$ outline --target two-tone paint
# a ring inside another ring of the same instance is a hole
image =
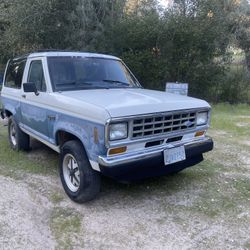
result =
[[[103,165],[104,161],[108,162],[115,158],[118,159],[128,159],[132,154],[135,160],[137,155],[141,155],[145,150],[145,142],[155,138],[148,138],[141,140],[130,140],[130,138],[112,142],[108,141],[108,128],[110,123],[120,121],[127,121],[134,117],[163,112],[170,112],[189,109],[194,110],[210,110],[209,104],[205,101],[193,98],[175,95],[164,92],[148,90],[142,88],[120,89],[96,89],[75,91],[53,92],[48,69],[47,57],[54,56],[101,57],[112,60],[121,60],[115,57],[96,54],[84,53],[60,52],[47,52],[43,53],[35,53],[28,56],[23,76],[22,83],[27,82],[30,65],[33,60],[42,60],[47,92],[40,92],[38,96],[33,93],[25,93],[22,85],[20,89],[16,89],[8,88],[4,86],[2,92],[2,101],[5,112],[12,114],[22,130],[31,136],[41,141],[56,151],[60,153],[60,146],[57,137],[61,130],[73,135],[81,141],[86,151],[93,169],[100,171],[99,163]],[[178,142],[178,145],[189,144],[193,142],[205,140],[205,135],[199,138],[195,138],[195,132],[201,130],[207,130],[209,125],[207,124],[192,131],[185,132],[181,132],[183,136],[182,141]],[[108,154],[109,149],[122,145],[127,145],[127,152],[121,155],[109,157]],[[153,147],[147,150],[151,153],[157,152],[176,145],[164,143],[164,146],[158,147]],[[160,137],[166,140],[170,135],[163,135]]]

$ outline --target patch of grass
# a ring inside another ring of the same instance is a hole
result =
[[[215,130],[222,130],[231,133],[232,136],[246,136],[250,137],[250,130],[248,129],[250,125],[250,106],[246,104],[233,105],[227,104],[218,104],[213,106],[211,125],[211,128]]]
[[[250,240],[248,240],[244,245],[244,249],[245,249],[249,250],[250,248]]]
[[[192,199],[188,204],[182,203],[175,205],[175,210],[188,211],[192,214],[196,213],[200,213],[211,218],[224,213],[226,209],[234,209],[235,205],[230,193],[227,192],[228,184],[224,183],[223,177],[221,180],[221,174],[227,169],[221,164],[215,163],[210,160],[205,160],[197,166],[191,168],[184,171],[185,172],[180,173],[179,178],[182,179],[180,183],[179,192],[183,192],[184,198],[189,197]],[[172,210],[172,204],[165,204],[166,213]],[[173,194],[171,185],[168,187]],[[178,195],[182,196],[181,194]]]
[[[54,203],[61,203],[59,202],[63,201],[64,197],[62,194],[58,193],[54,193],[50,196],[50,200]]]
[[[242,212],[249,206],[250,196],[250,185],[249,178],[245,175],[248,169],[244,164],[242,160],[242,156],[247,156],[248,152],[248,146],[241,143],[243,141],[250,141],[250,132],[249,128],[250,122],[250,106],[242,104],[240,105],[219,104],[213,106],[211,129],[210,132],[213,136],[216,148],[206,157],[210,160],[207,160],[201,164],[208,165],[203,169],[211,170],[211,177],[204,181],[202,191],[196,201],[190,209],[198,212],[212,218],[218,216],[229,216],[233,217]],[[199,173],[203,173],[201,169]]]
[[[244,211],[244,207],[248,207],[250,199],[250,183],[248,178],[238,177],[233,175],[228,177],[227,174],[223,174],[224,171],[219,171],[218,173],[219,175],[214,174],[213,178],[209,178],[201,183],[200,182],[201,191],[198,198],[195,202],[190,208],[192,211],[196,211],[201,213],[207,216],[212,218],[218,216],[236,214],[240,213]],[[225,169],[223,166],[219,169]]]
[[[21,171],[27,173],[39,174],[46,175],[57,174],[57,160],[50,157],[50,159],[48,162],[46,155],[43,160],[35,160],[29,156],[29,152],[18,151],[13,151],[10,147],[8,140],[7,132],[7,128],[0,124],[0,160],[1,158],[0,174],[5,176],[9,176],[13,178],[19,178],[20,176],[18,172]]]
[[[237,194],[239,198],[242,198],[240,199],[245,200],[249,202],[250,204],[250,182],[249,178],[244,178],[243,177],[235,179],[233,183],[233,187],[236,189],[238,194]]]
[[[246,208],[249,207],[250,195],[250,183],[248,177],[243,177],[240,172],[239,175],[231,174],[232,169],[228,168],[225,164],[221,164],[211,158],[208,161],[207,159],[198,165],[187,169],[179,174],[162,178],[160,182],[156,183],[150,188],[151,194],[154,189],[154,197],[159,196],[159,190],[164,190],[162,197],[159,201],[163,210],[167,215],[172,213],[174,206],[175,216],[175,222],[182,224],[184,219],[178,218],[178,214],[184,212],[188,214],[196,215],[198,218],[204,216],[210,219],[225,218],[234,220],[237,215],[245,211]],[[214,157],[221,157],[217,155]]]
[[[217,184],[210,182],[212,186],[208,186],[204,187],[204,192],[200,193],[199,197],[195,203],[189,209],[194,212],[198,212],[211,218],[213,218],[217,216],[221,216],[224,214],[229,214],[236,211],[237,207],[237,205],[231,195],[225,192],[224,187],[217,183]]]
[[[71,209],[60,208],[58,207],[53,210],[53,211],[51,215],[50,222],[50,227],[53,234],[57,242],[57,249],[72,249],[76,242],[73,240],[78,238],[78,233],[80,232],[81,226],[81,222],[80,217]]]

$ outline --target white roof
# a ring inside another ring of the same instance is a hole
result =
[[[102,54],[95,53],[79,52],[65,52],[51,51],[49,52],[39,52],[31,53],[28,57],[28,58],[39,57],[55,57],[66,56],[83,57],[93,57],[100,58],[111,59],[120,60],[120,58],[114,56]]]

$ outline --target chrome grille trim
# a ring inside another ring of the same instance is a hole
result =
[[[156,135],[163,135],[168,134],[173,132],[177,132],[184,131],[196,128],[196,111],[192,111],[182,111],[171,113],[163,113],[151,116],[145,116],[141,118],[136,118],[132,120],[132,130],[131,139],[138,139],[145,138]]]

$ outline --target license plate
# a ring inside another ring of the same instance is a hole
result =
[[[171,164],[177,162],[182,161],[186,159],[185,150],[184,146],[179,146],[181,147],[177,147],[169,149],[164,150],[164,161],[165,165]]]

